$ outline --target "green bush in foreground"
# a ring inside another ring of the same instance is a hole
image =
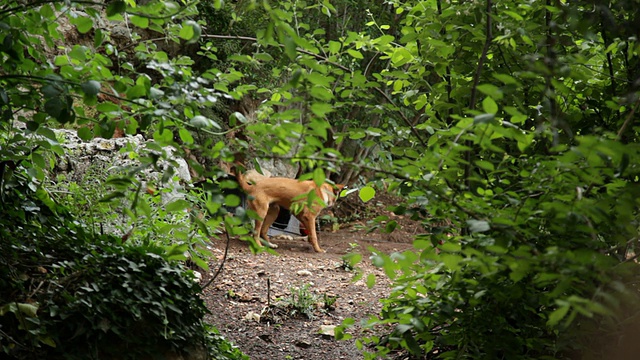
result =
[[[35,192],[29,190],[28,181],[21,182],[19,173],[3,183],[2,201],[4,205],[0,220],[0,346],[3,353],[17,359],[45,358],[50,359],[127,358],[134,359],[163,357],[170,353],[191,354],[191,358],[244,359],[244,355],[218,335],[217,331],[203,322],[203,317],[208,311],[199,295],[201,288],[193,279],[192,272],[163,258],[164,250],[153,245],[123,246],[120,239],[113,236],[90,234],[68,214],[67,209],[56,205],[40,187]]]

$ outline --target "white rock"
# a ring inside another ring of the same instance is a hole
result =
[[[260,318],[261,318],[260,314],[250,311],[244,316],[244,320],[249,321],[251,321],[260,322]]]
[[[336,326],[334,325],[321,325],[318,330],[317,333],[325,336],[334,337],[335,335],[335,330]]]

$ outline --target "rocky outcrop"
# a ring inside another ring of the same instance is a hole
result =
[[[175,149],[171,147],[162,148],[163,154],[158,154],[161,158],[165,157],[170,160],[160,161],[158,170],[151,166],[143,168],[139,158],[144,152],[158,152],[154,150],[150,150],[146,147],[147,141],[140,135],[110,139],[96,138],[88,142],[82,141],[73,130],[55,130],[56,134],[60,141],[61,146],[65,149],[65,155],[56,162],[54,169],[54,174],[65,174],[68,180],[80,183],[87,181],[87,177],[99,172],[110,176],[140,168],[138,175],[141,181],[160,180],[163,172],[171,168],[175,170],[175,174],[179,180],[171,179],[176,185],[180,182],[191,183],[191,178],[187,164],[184,159],[173,156]]]

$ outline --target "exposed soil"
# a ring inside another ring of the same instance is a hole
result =
[[[391,197],[360,205],[358,217],[365,215],[369,218],[382,214],[388,215],[400,224],[392,234],[376,232],[367,233],[364,223],[354,222],[342,224],[339,230],[333,232],[327,230],[319,232],[319,244],[327,253],[315,253],[304,239],[272,239],[278,246],[277,255],[266,253],[253,255],[245,243],[235,239],[231,240],[228,256],[222,272],[212,285],[204,290],[204,298],[212,313],[206,320],[214,324],[226,338],[230,340],[252,359],[323,359],[360,359],[364,356],[356,347],[353,340],[339,341],[330,336],[318,334],[322,325],[340,325],[343,319],[350,317],[356,319],[356,324],[371,315],[377,314],[381,307],[379,299],[388,295],[390,282],[383,272],[371,264],[369,247],[374,247],[379,251],[388,253],[410,249],[412,240],[419,228],[418,224],[391,214],[384,207],[395,201]],[[316,296],[316,305],[312,312],[312,319],[286,305],[292,301],[292,289],[308,285],[308,292]],[[363,261],[357,266],[366,276],[358,281],[352,281],[356,272],[344,267],[343,256],[351,251],[363,254]],[[213,252],[221,259],[224,252],[225,242],[215,243]],[[377,274],[377,282],[369,289],[365,280],[368,273]],[[330,309],[326,309],[323,302],[324,295],[338,298]],[[217,265],[211,264],[212,270]]]

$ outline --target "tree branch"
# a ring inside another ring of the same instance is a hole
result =
[[[330,60],[322,55],[313,53],[307,50],[300,48],[296,48],[296,51],[316,58],[317,59],[332,65],[346,72],[352,72],[352,70],[345,66]],[[412,133],[424,148],[428,147],[426,142],[412,124],[411,120],[403,113],[401,111],[397,111],[404,123],[410,128]],[[251,41],[258,42],[257,38],[243,36],[227,35],[201,35],[205,38],[230,39],[234,39],[246,41]],[[373,89],[385,98],[387,102],[388,102],[395,107],[398,107],[393,100],[381,88],[376,86]],[[284,47],[283,43],[278,46]]]
[[[622,136],[626,130],[626,129],[630,123],[631,123],[635,113],[637,110],[640,104],[640,97],[636,102],[630,113],[628,115],[625,121],[619,130],[616,137],[616,140],[619,141],[622,139]]]
[[[485,41],[481,55],[478,61],[478,63],[474,77],[473,85],[471,91],[469,109],[475,109],[477,102],[477,89],[481,76],[484,63],[487,57],[488,51],[493,38],[492,33],[492,19],[491,15],[492,5],[492,0],[487,0],[486,5],[486,14],[487,18],[485,27],[486,35]],[[465,157],[464,180],[468,189],[472,188],[470,182],[472,167],[472,159],[473,155],[472,151],[465,151]],[[466,140],[466,146],[470,148],[472,147],[470,140]]]

